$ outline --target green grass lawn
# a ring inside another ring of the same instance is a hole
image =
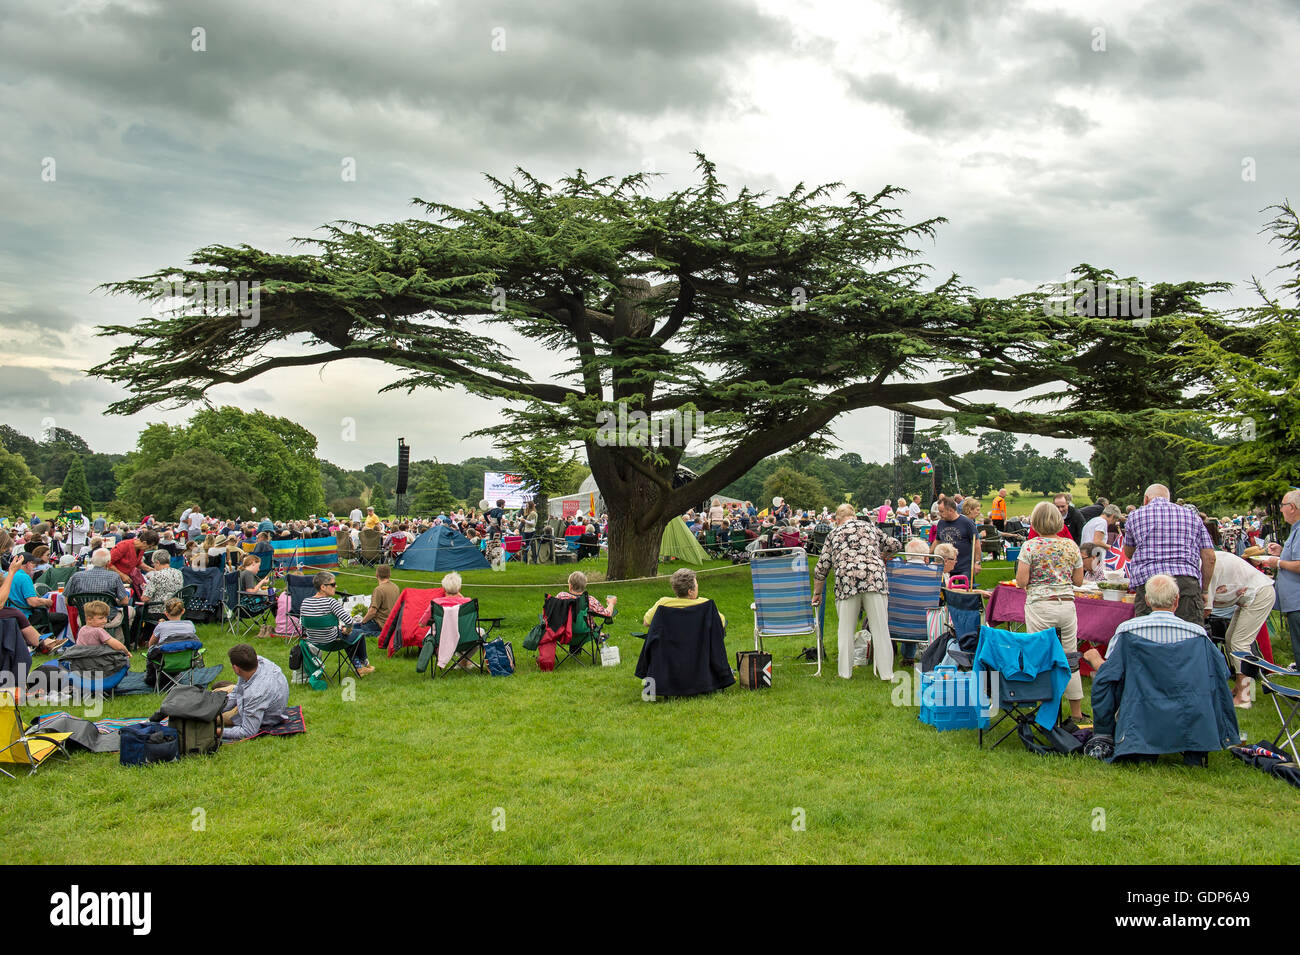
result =
[[[1209,770],[1186,769],[1172,756],[1153,767],[1115,767],[1084,758],[1033,757],[1011,739],[993,752],[977,750],[974,730],[940,734],[917,720],[916,708],[891,705],[891,688],[860,668],[851,682],[838,679],[832,659],[820,677],[791,658],[808,638],[767,643],[779,662],[771,691],[730,690],[707,697],[645,704],[634,675],[640,614],[666,590],[666,582],[591,584],[595,595],[619,594],[622,610],[611,631],[624,660],[619,667],[541,672],[521,644],[547,589],[558,589],[569,568],[509,566],[506,573],[468,572],[465,591],[480,598],[484,615],[504,615],[520,671],[508,679],[453,673],[435,681],[414,672],[414,656],[372,657],[378,672],[356,683],[354,697],[293,685],[290,703],[304,705],[307,734],[239,743],[208,758],[122,769],[115,755],[77,754],[29,779],[0,780],[10,794],[0,809],[0,845],[8,862],[90,863],[321,862],[954,862],[1134,863],[1279,862],[1296,858],[1300,837],[1291,832],[1296,792],[1223,753],[1212,754]],[[749,572],[744,566],[704,573],[701,592],[715,599],[729,622],[728,651],[752,646]],[[160,698],[136,695],[105,703],[106,717],[148,717]],[[1276,719],[1267,702],[1241,715],[1251,739],[1274,736]],[[214,625],[201,628],[210,663],[222,662],[233,639]],[[287,668],[287,642],[254,641],[260,653]],[[988,564],[981,583],[1008,576],[1009,564]],[[367,593],[371,580],[344,575],[346,589]],[[523,589],[488,588],[502,583],[545,585]]]

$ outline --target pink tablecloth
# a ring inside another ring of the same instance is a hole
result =
[[[1076,597],[1075,602],[1079,640],[1103,646],[1108,643],[1118,626],[1135,615],[1135,604],[1082,597]],[[992,594],[988,602],[985,615],[988,623],[1023,622],[1026,594],[1021,588],[998,585],[992,588]]]

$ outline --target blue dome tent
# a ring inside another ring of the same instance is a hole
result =
[[[439,572],[461,571],[472,569],[489,569],[490,565],[481,552],[462,534],[450,527],[443,525],[436,525],[423,533],[408,546],[396,563],[395,568],[403,570]]]

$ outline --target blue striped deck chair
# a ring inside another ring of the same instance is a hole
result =
[[[751,606],[755,622],[755,650],[763,650],[762,638],[806,634],[815,635],[817,676],[821,674],[823,653],[822,633],[819,619],[812,606],[812,594],[806,550],[802,548],[773,548],[753,550],[749,563],[755,599]]]
[[[887,607],[889,636],[894,642],[914,644],[912,654],[903,653],[906,659],[911,659],[928,642],[927,611],[939,609],[943,567],[942,562],[922,562],[893,558],[886,562],[888,589]]]

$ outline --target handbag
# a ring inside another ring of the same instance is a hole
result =
[[[484,644],[484,654],[489,674],[493,676],[501,676],[512,675],[515,671],[515,663],[512,644],[506,642],[500,637]]]
[[[163,724],[149,721],[123,727],[119,733],[119,765],[139,765],[162,761],[176,761],[179,757],[179,734],[177,730]]]
[[[772,686],[772,655],[762,651],[737,651],[737,658],[738,682],[744,688],[754,690]]]
[[[523,641],[523,649],[531,651],[536,651],[540,644],[542,638],[545,633],[546,628],[544,623],[539,623],[533,627]]]

